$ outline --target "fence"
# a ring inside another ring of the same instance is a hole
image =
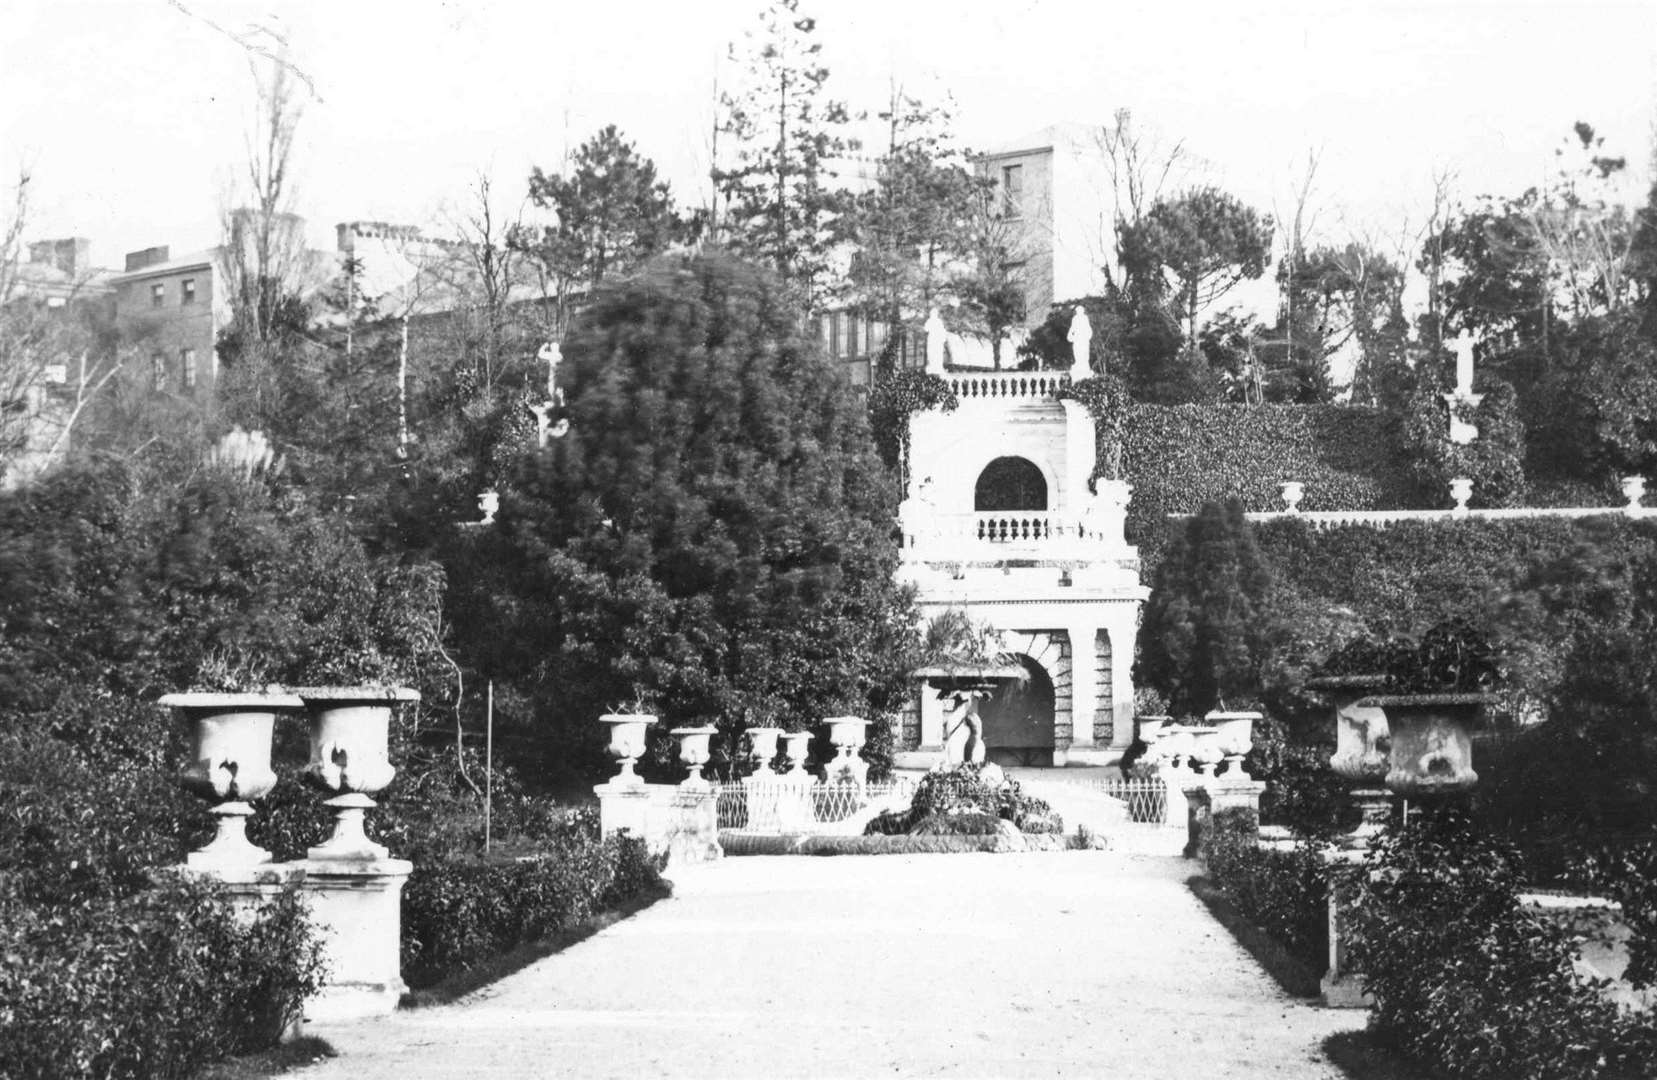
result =
[[[780,777],[748,780],[720,786],[717,793],[717,814],[720,831],[731,830],[760,834],[861,835],[871,819],[888,810],[901,810],[909,807],[915,788],[914,782],[901,778],[886,782],[861,785],[848,783],[831,784],[803,783]]]

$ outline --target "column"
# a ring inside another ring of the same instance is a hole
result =
[[[1122,609],[1114,613],[1106,629],[1111,647],[1111,685],[1113,730],[1110,746],[1125,749],[1133,742],[1134,734],[1132,666],[1137,631],[1138,603],[1114,605]]]
[[[1067,628],[1072,654],[1071,685],[1072,748],[1090,748],[1095,745],[1094,726],[1098,703],[1098,689],[1096,669],[1096,640],[1099,629],[1096,623],[1088,622]]]

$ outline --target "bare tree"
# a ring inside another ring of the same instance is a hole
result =
[[[28,473],[58,459],[69,446],[73,431],[85,412],[120,369],[121,359],[113,349],[100,348],[83,317],[81,298],[86,284],[84,268],[76,267],[66,280],[54,278],[37,289],[30,279],[30,262],[25,239],[29,221],[30,174],[23,168],[15,181],[8,217],[0,228],[0,482],[18,482]]]
[[[1112,248],[1105,270],[1108,284],[1123,289],[1127,283],[1121,279],[1123,261],[1122,226],[1136,227],[1169,186],[1171,178],[1184,177],[1192,164],[1182,139],[1170,143],[1134,127],[1131,110],[1123,108],[1114,113],[1114,124],[1099,128],[1095,135],[1096,146],[1104,163],[1113,201]]]
[[[219,262],[234,327],[247,344],[268,344],[295,320],[298,299],[309,279],[310,268],[301,219],[294,211],[293,159],[296,133],[303,114],[303,101],[296,91],[291,65],[279,59],[265,60],[250,54],[249,64],[257,94],[257,109],[252,130],[248,136],[242,182],[232,189],[221,212],[223,241]]]

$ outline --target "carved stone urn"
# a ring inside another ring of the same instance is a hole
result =
[[[214,804],[211,812],[217,819],[217,833],[210,843],[187,856],[186,865],[193,869],[223,869],[270,863],[271,853],[252,844],[246,837],[246,820],[252,813],[251,802],[269,793],[277,779],[270,765],[274,720],[279,712],[299,710],[301,699],[286,693],[188,693],[165,694],[159,703],[176,709],[191,726],[192,745],[189,762],[179,776],[180,785]]]
[[[1252,748],[1252,729],[1255,722],[1263,718],[1263,714],[1256,711],[1230,711],[1212,710],[1203,716],[1206,725],[1215,728],[1216,734],[1214,741],[1223,756],[1225,775],[1229,778],[1240,780],[1251,780],[1244,768],[1244,759]]]
[[[364,813],[378,804],[372,799],[392,781],[396,771],[388,759],[389,727],[395,706],[421,699],[414,689],[386,686],[355,686],[351,687],[304,687],[295,690],[309,716],[310,758],[303,775],[307,783],[328,794],[324,802],[335,814],[334,830],[328,841],[307,850],[308,858],[371,860],[388,858],[387,848],[369,839],[364,830]]]
[[[1480,719],[1483,708],[1497,700],[1494,695],[1479,693],[1445,693],[1433,694],[1375,695],[1361,699],[1357,705],[1385,709],[1391,734],[1388,770],[1384,780],[1388,789],[1415,800],[1464,794],[1477,784],[1478,776],[1472,765],[1472,730]]]
[[[785,752],[789,762],[789,769],[784,775],[792,780],[810,779],[810,775],[806,770],[809,753],[809,745],[813,735],[807,731],[784,733],[781,738],[785,745]]]
[[[616,758],[620,767],[618,773],[608,782],[614,786],[643,786],[643,780],[635,770],[636,762],[646,752],[646,729],[658,721],[654,715],[639,713],[623,713],[619,714],[605,714],[599,717],[599,722],[610,727],[610,733],[607,748],[612,757]]]
[[[1205,725],[1194,725],[1186,728],[1191,737],[1188,761],[1191,768],[1196,774],[1212,776],[1226,756],[1220,741],[1218,728]]]
[[[670,729],[670,734],[679,740],[679,758],[689,769],[689,775],[681,785],[687,787],[707,787],[707,782],[702,775],[702,770],[711,757],[710,739],[718,731],[713,725]]]
[[[857,753],[866,742],[867,720],[854,716],[827,717],[825,721],[829,728],[829,737],[837,752],[836,757],[825,766],[825,779],[827,783],[848,783],[863,785],[866,781],[868,765]]]
[[[1359,810],[1360,822],[1348,838],[1351,843],[1362,844],[1381,831],[1391,814],[1392,796],[1385,786],[1385,779],[1390,769],[1391,732],[1385,709],[1362,702],[1386,686],[1387,676],[1379,674],[1319,676],[1307,681],[1307,687],[1319,692],[1332,703],[1336,731],[1336,747],[1330,759],[1331,769],[1349,782],[1349,797]]]
[[[774,778],[776,774],[772,764],[778,754],[779,740],[783,733],[781,728],[767,727],[753,727],[745,731],[750,740],[752,755],[756,762],[755,778],[760,779]]]

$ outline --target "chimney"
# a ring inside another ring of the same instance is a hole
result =
[[[163,245],[128,253],[125,257],[125,272],[131,273],[137,271],[166,262],[170,256],[169,246]]]
[[[71,238],[37,241],[29,244],[29,263],[52,266],[72,279],[90,269],[89,249],[90,241],[86,238],[75,237]]]

